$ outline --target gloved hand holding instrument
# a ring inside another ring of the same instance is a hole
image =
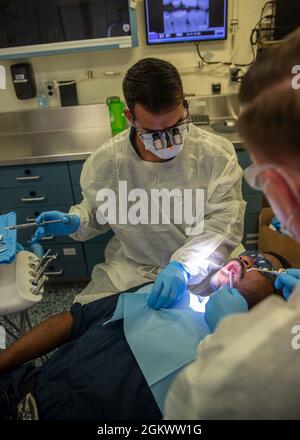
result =
[[[66,236],[71,234],[77,231],[80,226],[80,217],[76,215],[72,215],[58,211],[51,211],[40,214],[36,219],[35,223],[29,223],[11,226],[6,229],[14,230],[33,228],[37,228],[33,237],[31,241],[31,244],[37,243],[42,237],[50,235],[59,236]]]

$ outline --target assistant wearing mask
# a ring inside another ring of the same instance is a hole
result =
[[[291,170],[276,164],[269,163],[271,164],[257,165],[252,165],[244,171],[244,176],[248,184],[255,189],[264,192],[264,193],[271,204],[274,214],[282,224],[282,228],[286,230],[292,238],[299,242],[300,240],[300,179],[299,175]]]

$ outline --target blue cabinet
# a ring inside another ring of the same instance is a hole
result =
[[[82,201],[81,188],[79,182],[83,161],[23,166],[9,166],[0,168],[0,214],[16,210],[18,223],[33,222],[42,212],[54,210],[68,212],[70,207]],[[45,249],[51,249],[58,257],[47,269],[53,281],[60,281],[88,279],[94,265],[104,260],[105,247],[113,234],[109,232],[86,243],[81,243],[73,240],[69,237],[58,237],[50,236],[42,238],[41,243]],[[26,229],[17,232],[17,238],[19,243],[26,246],[31,238],[34,230]]]
[[[263,206],[263,193],[260,192],[250,187],[243,178],[242,190],[244,199],[247,203],[245,218],[244,235],[243,240],[243,244],[246,249],[258,249],[259,216]],[[240,166],[244,169],[250,166],[252,162],[247,151],[243,150],[238,150],[237,153],[238,159]]]
[[[32,222],[43,211],[57,210],[68,213],[70,206],[81,203],[82,197],[80,183],[80,175],[84,161],[58,163],[37,165],[0,167],[0,213],[5,213],[13,210],[17,211],[17,219],[19,223]],[[59,281],[82,279],[89,277],[94,266],[104,261],[104,255],[107,244],[113,236],[113,231],[109,232],[86,242],[82,243],[73,240],[69,237],[44,237],[42,243],[45,249],[51,248],[54,253],[58,254],[58,258],[48,269],[50,273],[55,274],[52,279]],[[247,203],[247,207],[245,219],[245,230],[243,243],[246,248],[258,248],[258,223],[263,201],[263,195],[248,186],[244,180],[243,185],[243,196]],[[251,164],[248,153],[241,149],[237,154],[240,165],[244,169]],[[33,230],[18,231],[18,241],[26,246],[32,235]]]

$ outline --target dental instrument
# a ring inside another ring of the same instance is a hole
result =
[[[8,230],[19,230],[33,228],[47,225],[51,224],[60,223],[62,222],[62,219],[57,219],[59,220],[53,220],[45,221],[39,224],[38,224],[35,222],[23,224],[15,225],[6,227],[5,229]]]
[[[278,271],[276,270],[270,270],[266,268],[267,269],[251,268],[247,270],[247,272],[256,271],[264,273],[269,273],[274,275],[278,275],[277,276],[282,273],[284,273],[287,271],[284,269],[279,269]]]
[[[233,288],[233,276],[232,271],[229,271],[229,282],[230,288]]]

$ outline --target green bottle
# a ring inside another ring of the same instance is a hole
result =
[[[120,97],[114,96],[112,97],[108,97],[107,99],[107,103],[109,110],[112,133],[113,137],[114,136],[122,132],[123,131],[128,127],[126,118],[124,113],[125,107],[125,103],[121,101]]]

